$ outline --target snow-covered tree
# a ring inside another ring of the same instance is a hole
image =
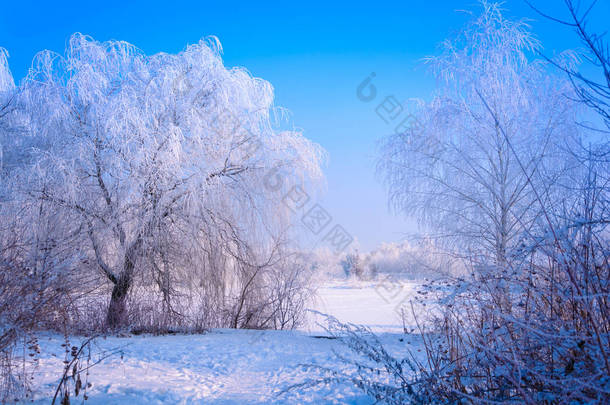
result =
[[[146,55],[132,45],[121,41],[97,42],[86,36],[76,33],[70,40],[64,56],[46,50],[35,57],[32,70],[19,90],[29,137],[34,139],[33,157],[27,169],[29,194],[51,204],[74,222],[83,235],[83,244],[90,247],[90,263],[113,284],[107,319],[109,327],[121,326],[125,322],[127,296],[136,278],[150,273],[164,295],[169,295],[172,279],[178,273],[191,272],[219,261],[243,268],[257,269],[269,263],[278,245],[275,237],[290,221],[290,211],[284,208],[276,189],[265,186],[264,177],[273,169],[281,169],[286,179],[298,181],[320,179],[320,149],[297,132],[277,131],[272,127],[273,91],[269,83],[252,77],[243,69],[225,69],[220,56],[220,44],[215,40],[202,41],[177,54]]]
[[[439,94],[413,117],[413,124],[406,133],[389,138],[381,164],[396,208],[423,215],[423,221],[454,242],[455,252],[472,260],[465,264],[469,272],[490,263],[496,277],[477,277],[435,281],[423,287],[427,292],[446,291],[447,295],[440,300],[442,312],[431,321],[432,333],[422,333],[427,355],[425,363],[415,364],[417,378],[410,383],[411,371],[379,352],[359,337],[351,347],[368,362],[353,362],[359,371],[372,361],[385,370],[394,369],[394,383],[374,386],[375,379],[366,376],[357,385],[381,400],[391,403],[460,403],[518,402],[523,403],[605,403],[609,400],[607,376],[610,372],[610,326],[608,305],[610,272],[608,229],[609,153],[607,140],[585,147],[578,134],[587,132],[576,104],[579,99],[606,118],[605,84],[586,79],[573,66],[573,53],[563,54],[558,66],[568,66],[575,89],[541,62],[528,60],[528,51],[541,49],[524,23],[504,20],[497,4],[482,3],[483,13],[453,41],[445,42],[443,55],[430,60],[443,84]],[[581,13],[576,14],[575,2],[565,1],[575,21],[571,23],[594,54],[603,43],[600,38],[582,33],[585,18],[596,2],[581,3]],[[604,51],[593,58],[604,70]]]
[[[482,2],[483,13],[456,37],[443,43],[441,55],[427,59],[441,87],[430,102],[422,102],[406,131],[389,137],[385,141],[378,167],[389,188],[389,195],[394,208],[415,217],[434,231],[438,237],[453,244],[455,248],[480,262],[500,265],[513,255],[521,236],[528,233],[540,213],[535,189],[543,190],[542,195],[549,196],[549,189],[568,164],[563,158],[562,150],[576,135],[574,120],[574,104],[566,95],[570,90],[569,84],[548,75],[545,64],[529,57],[540,45],[523,21],[509,21],[503,16],[499,5]]]

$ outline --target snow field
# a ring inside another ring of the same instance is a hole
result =
[[[136,336],[99,338],[92,349],[93,359],[102,352],[117,349],[121,351],[92,367],[89,379],[93,386],[89,388],[87,404],[251,404],[370,404],[374,402],[349,384],[328,386],[320,385],[307,390],[299,389],[282,393],[289,386],[320,377],[322,372],[303,365],[314,365],[348,371],[346,366],[338,362],[335,353],[349,356],[349,351],[339,340],[327,338],[319,315],[312,314],[302,331],[272,331],[216,329],[202,335]],[[396,313],[392,309],[397,303],[380,294],[378,283],[330,283],[319,290],[314,309],[334,316],[344,322],[364,324],[379,332],[380,340],[389,351],[398,356],[405,356],[409,347],[417,349],[418,336],[401,334],[402,325]],[[39,383],[34,403],[48,403],[61,373],[64,357],[63,336],[48,335],[41,338],[42,355],[36,378]],[[77,345],[84,339],[75,337],[69,344]],[[404,293],[414,288],[413,284],[404,285]]]

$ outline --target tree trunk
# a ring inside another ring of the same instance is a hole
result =
[[[113,287],[110,301],[107,313],[106,322],[107,326],[111,329],[119,329],[127,324],[127,307],[126,303],[129,290],[131,286],[131,276],[124,273],[122,273],[117,280]]]
[[[134,242],[129,247],[126,252],[124,260],[123,270],[117,278],[114,284],[107,313],[106,322],[109,329],[119,329],[127,324],[127,297],[132,284],[136,257],[142,243],[142,239],[139,235]]]

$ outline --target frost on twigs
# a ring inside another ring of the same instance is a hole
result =
[[[517,255],[521,236],[531,233],[542,208],[536,201],[536,189],[548,190],[550,199],[560,199],[560,192],[556,186],[571,167],[572,161],[563,158],[565,150],[576,146],[580,135],[576,124],[577,104],[570,96],[573,92],[568,80],[551,72],[549,64],[536,58],[541,45],[524,20],[514,21],[504,17],[500,4],[481,2],[481,12],[454,37],[441,43],[441,53],[426,60],[438,82],[438,88],[430,101],[419,106],[413,114],[415,123],[404,132],[387,137],[383,142],[378,169],[388,187],[390,203],[395,210],[413,217],[430,230],[431,237],[455,257],[467,258],[481,264],[495,263],[500,266]]]
[[[276,320],[268,280],[277,280],[279,266],[288,266],[294,248],[290,232],[292,213],[282,203],[282,190],[268,188],[263,180],[270,170],[281,169],[283,183],[315,185],[322,179],[320,164],[324,152],[299,132],[278,130],[273,124],[274,112],[272,85],[240,68],[227,69],[222,63],[219,43],[213,37],[199,42],[176,54],[161,53],[149,56],[129,43],[118,41],[99,42],[78,32],[71,37],[63,55],[47,51],[37,53],[28,76],[16,90],[16,101],[10,129],[22,134],[17,138],[2,132],[2,139],[11,143],[10,154],[4,159],[15,164],[8,193],[14,199],[43,205],[57,214],[57,220],[69,230],[67,239],[56,242],[67,251],[78,252],[67,272],[86,280],[81,297],[101,303],[108,297],[106,319],[94,322],[110,329],[124,329],[145,318],[152,324],[198,325],[196,329],[213,326],[262,327],[286,322]],[[134,303],[133,290],[137,289],[142,302]],[[98,289],[94,295],[84,292]]]
[[[293,385],[282,391],[281,395],[300,389],[312,389],[321,385],[329,385],[333,387],[344,384],[353,385],[378,402],[392,404],[402,404],[406,403],[421,404],[429,403],[434,399],[429,393],[422,389],[423,384],[420,379],[424,376],[420,372],[423,368],[418,359],[410,352],[405,357],[397,358],[388,352],[377,336],[365,327],[343,323],[328,315],[317,313],[325,319],[326,324],[322,325],[331,339],[337,339],[347,351],[333,350],[337,361],[334,367],[321,366],[314,364],[305,364],[301,366],[318,374],[319,378],[311,378],[301,383]]]
[[[609,403],[610,352],[608,223],[608,187],[610,176],[607,141],[585,146],[586,128],[578,124],[582,105],[588,105],[595,100],[583,93],[583,81],[561,75],[548,60],[536,60],[540,45],[525,22],[505,19],[499,4],[482,1],[482,12],[454,38],[443,43],[441,54],[428,60],[440,83],[437,95],[419,111],[419,125],[406,134],[393,135],[386,140],[379,166],[389,187],[391,201],[398,211],[417,215],[434,239],[441,241],[451,255],[464,263],[470,277],[453,281],[433,324],[440,343],[424,339],[428,361],[422,372],[431,378],[421,379],[425,391],[433,393],[435,403],[594,403]],[[572,26],[578,30],[588,11],[577,14],[574,1],[564,1],[576,20]],[[607,104],[604,98],[596,109],[603,120]],[[607,94],[606,85],[598,85],[598,97]],[[595,62],[604,67],[603,57]],[[593,42],[593,52],[601,42]]]

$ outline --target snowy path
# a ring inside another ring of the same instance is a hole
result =
[[[296,391],[278,395],[286,387],[319,376],[318,371],[304,368],[301,364],[311,364],[339,368],[333,350],[345,353],[345,348],[339,341],[312,337],[320,332],[292,331],[263,331],[218,329],[203,335],[148,336],[114,337],[98,340],[96,351],[122,348],[123,355],[114,355],[92,369],[90,379],[93,385],[86,404],[269,404],[372,404],[372,400],[363,395],[352,386],[319,386],[313,389]],[[358,313],[392,329],[396,328],[395,317],[387,313],[388,308],[371,306],[380,297],[372,296],[370,287],[351,290],[344,286],[339,289],[332,287],[322,292],[324,305],[331,306],[338,310],[334,315],[351,322],[358,321]],[[48,336],[40,340],[43,351],[37,378],[41,383],[35,403],[48,403],[62,367],[63,353],[61,336]],[[398,333],[382,333],[380,337],[385,346],[396,354],[405,354],[408,346],[399,340],[406,336]],[[77,344],[81,340],[76,338],[70,344]]]
[[[155,337],[143,336],[104,339],[97,342],[101,348],[108,349],[123,347],[123,359],[117,354],[92,368],[90,380],[93,384],[88,404],[189,404],[193,403],[210,404],[369,404],[373,402],[350,386],[320,386],[310,390],[294,392],[278,396],[279,392],[288,386],[317,376],[316,372],[300,367],[301,363],[337,367],[333,349],[343,353],[345,349],[335,340],[314,338],[301,332],[280,331],[215,330],[205,335],[184,335]],[[38,376],[44,381],[36,403],[47,403],[62,364],[61,337],[48,337],[41,341],[45,354],[54,349],[57,357],[49,356],[42,359]],[[382,340],[393,352],[402,353],[406,343],[398,341],[405,335],[383,334]]]

